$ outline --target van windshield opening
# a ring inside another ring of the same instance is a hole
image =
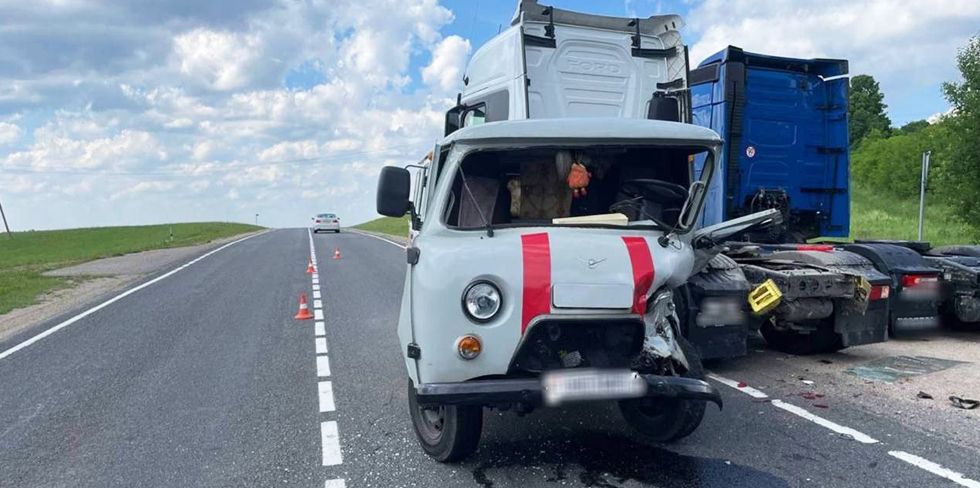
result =
[[[589,148],[566,148],[546,147],[472,152],[460,163],[443,216],[448,227],[469,230],[521,226],[570,225],[602,226],[613,225],[646,226],[667,230],[676,226],[687,201],[693,161],[704,158],[708,151],[702,147],[650,146],[614,146]]]

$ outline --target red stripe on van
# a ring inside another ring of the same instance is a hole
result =
[[[654,280],[655,274],[654,266],[651,253],[645,237],[622,237],[627,249],[631,263],[634,281],[633,313],[644,314],[646,310],[647,295]]]
[[[523,334],[529,323],[533,318],[550,312],[551,290],[551,269],[550,246],[549,238],[547,233],[539,233],[522,235],[523,285],[521,333]]]

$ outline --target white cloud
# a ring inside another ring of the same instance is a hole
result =
[[[21,128],[15,124],[4,122],[0,122],[0,146],[13,143],[19,140],[23,132]]]
[[[938,84],[957,77],[953,59],[957,48],[964,45],[969,37],[975,35],[980,24],[980,2],[973,0],[946,0],[927,2],[911,2],[892,0],[802,2],[779,0],[707,0],[691,10],[687,17],[688,25],[695,35],[685,34],[690,38],[699,38],[692,46],[690,60],[695,64],[731,44],[749,51],[791,57],[843,58],[850,60],[850,74],[872,74],[881,84],[887,101],[913,95],[914,91],[936,86],[934,96],[938,96]]]
[[[261,62],[260,40],[254,35],[245,35],[227,32],[218,32],[202,28],[198,28],[175,37],[173,45],[180,67],[180,72],[212,89],[221,90],[229,90],[243,87],[249,83],[249,78],[257,64]]]
[[[444,92],[449,92],[457,88],[461,82],[462,72],[471,50],[470,42],[456,35],[451,35],[442,40],[433,50],[431,63],[422,69],[422,79],[428,84]]]

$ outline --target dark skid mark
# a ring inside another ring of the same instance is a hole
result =
[[[652,444],[645,444],[619,434],[588,432],[569,436],[560,434],[534,442],[521,441],[517,442],[484,443],[481,449],[467,465],[472,465],[473,480],[484,488],[495,487],[495,481],[507,486],[515,483],[511,476],[525,474],[542,481],[536,467],[546,472],[543,482],[565,485],[565,479],[577,477],[583,486],[607,488],[620,486],[630,480],[649,486],[669,488],[700,487],[787,487],[788,483],[768,473],[736,464],[726,464],[724,460],[682,455]],[[493,479],[494,474],[505,479]]]

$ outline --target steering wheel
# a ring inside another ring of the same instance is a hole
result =
[[[688,195],[688,190],[684,186],[662,180],[654,179],[632,179],[624,182],[621,186],[620,191],[635,198],[640,197],[653,202],[661,204],[665,207],[682,204]]]

